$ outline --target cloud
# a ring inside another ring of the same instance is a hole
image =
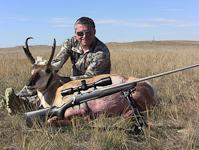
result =
[[[164,33],[160,33],[158,34],[165,35],[169,35],[174,33],[168,32]]]
[[[74,21],[68,18],[50,18],[52,19],[48,20],[48,22],[59,23],[74,23]]]
[[[182,23],[183,21],[178,20],[174,19],[160,18],[149,18],[147,19],[139,19],[136,21],[149,22],[147,21],[152,22],[157,22],[170,23]]]
[[[0,20],[1,25],[2,23],[11,22],[22,22],[33,21],[33,19],[29,18],[15,17],[5,17]]]
[[[159,10],[172,11],[188,11],[185,9],[161,9]]]
[[[109,24],[118,25],[132,27],[156,27],[156,25],[154,25],[146,23],[141,23],[134,21],[126,20],[128,21],[120,20],[108,19],[106,20],[99,20],[95,21],[97,25],[98,24]]]
[[[121,20],[107,19],[109,20],[96,20],[95,23],[98,24],[116,24],[122,22]]]
[[[32,19],[28,18],[16,18],[15,21],[23,21],[21,22],[26,21],[34,21]]]
[[[112,13],[114,12],[106,12],[102,11],[104,12],[98,11],[86,11],[87,13],[98,14],[107,14],[105,15],[110,14],[108,15],[113,14],[117,14],[115,15],[119,14],[116,12]]]
[[[190,24],[192,23],[185,23],[183,24],[178,24],[173,27],[190,27],[199,26],[199,24],[195,23]]]
[[[51,26],[53,27],[73,27],[74,23],[74,20],[67,18],[52,18],[48,20],[46,21],[48,22],[52,22],[50,23],[56,24]]]
[[[101,12],[93,11],[87,11],[85,12],[91,13],[95,13],[96,14]]]
[[[199,26],[199,24],[194,22],[190,23],[190,21],[180,20],[175,19],[159,18],[150,18],[146,19],[141,19],[136,21],[147,22],[152,22],[157,25],[159,26],[163,26],[178,27],[188,27],[195,26]]]
[[[137,23],[127,22],[123,22],[125,23],[121,23],[121,25],[131,27],[157,27],[157,25],[155,25],[147,23]]]
[[[74,27],[71,25],[59,24],[60,25],[55,25],[51,27]]]

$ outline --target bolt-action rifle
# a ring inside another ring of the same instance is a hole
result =
[[[25,115],[27,126],[32,127],[34,121],[36,120],[45,121],[55,116],[57,116],[58,119],[63,119],[64,117],[64,113],[68,108],[73,107],[76,105],[79,105],[83,103],[84,102],[99,98],[100,98],[119,92],[125,90],[131,89],[135,87],[137,82],[133,82],[119,85],[120,86],[107,86],[108,85],[112,84],[111,78],[109,77],[105,77],[107,78],[100,79],[99,81],[87,85],[85,81],[86,80],[82,80],[82,85],[78,87],[74,88],[64,89],[66,90],[61,91],[62,96],[66,96],[67,95],[75,93],[73,92],[78,92],[79,94],[71,98],[70,101],[64,104],[60,107],[53,106],[48,108],[38,110],[34,111],[26,112]],[[81,95],[81,91],[89,89],[89,88],[94,87],[94,90],[90,92],[82,94]],[[97,89],[97,86],[106,86],[108,87],[105,87],[101,89]]]
[[[88,88],[94,87],[94,90],[90,92],[82,94],[78,94],[78,95],[72,97],[69,102],[66,103],[60,107],[53,106],[48,108],[38,110],[34,111],[26,112],[25,115],[26,122],[28,127],[32,127],[35,120],[45,121],[55,116],[59,119],[63,119],[64,117],[64,113],[68,108],[73,107],[76,105],[80,105],[81,103],[99,98],[100,98],[116,93],[122,91],[124,92],[134,88],[138,82],[158,77],[176,72],[180,71],[199,66],[199,64],[195,64],[197,65],[194,65],[178,69],[162,73],[132,81],[127,83],[123,83],[118,85],[113,86],[106,86],[111,84],[111,79],[110,77],[106,78],[104,78],[94,83],[87,85],[84,80],[83,82],[82,80],[82,86],[75,88],[71,88],[64,90],[60,93],[64,96],[76,92],[80,93],[80,91],[90,89]],[[139,121],[137,121],[139,130],[141,130],[141,127]],[[99,89],[95,88],[98,86],[105,86],[104,88]],[[128,101],[127,101],[130,105],[132,104],[132,100]],[[126,93],[123,94],[126,95]]]

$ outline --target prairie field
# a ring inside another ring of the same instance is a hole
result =
[[[199,77],[199,67],[193,68],[148,80],[152,84],[155,86],[158,92],[158,103],[153,109],[150,115],[145,116],[149,127],[143,126],[145,139],[127,133],[120,129],[130,130],[132,124],[136,123],[133,117],[126,119],[121,116],[107,117],[103,115],[96,119],[86,122],[73,119],[70,126],[63,127],[58,127],[50,126],[44,123],[42,127],[38,126],[30,129],[26,125],[24,117],[24,113],[19,113],[15,115],[8,115],[5,108],[0,108],[0,149],[22,149],[26,150],[39,149],[89,149],[97,150],[118,149],[139,149],[143,150],[148,149],[199,149]],[[141,42],[119,43],[106,43],[111,53],[111,74],[116,74],[141,78],[173,70],[199,63],[199,42],[195,41],[139,41]],[[11,87],[17,92],[21,90],[30,76],[30,71],[31,65],[24,54],[22,46],[13,48],[0,48],[0,95],[2,100],[7,87]],[[47,46],[39,47],[35,46],[30,48],[31,53],[35,57],[39,55],[46,59],[50,58],[51,46]],[[70,76],[71,63],[69,59],[64,66],[59,72],[60,75]],[[56,46],[56,54],[61,47]]]

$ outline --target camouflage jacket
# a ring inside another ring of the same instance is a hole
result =
[[[110,57],[110,53],[106,45],[100,41],[100,40],[95,37],[90,49],[86,52],[84,54],[82,49],[80,45],[75,36],[74,37],[67,39],[62,43],[61,48],[55,59],[52,61],[52,65],[56,71],[63,67],[64,64],[68,59],[70,56],[73,67],[72,65],[71,75],[72,79],[73,80],[81,78],[85,78],[89,76],[93,76],[101,74],[109,74],[110,72],[111,64]]]

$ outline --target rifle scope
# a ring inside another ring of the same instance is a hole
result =
[[[89,89],[90,88],[94,87],[95,90],[96,88],[96,86],[104,86],[111,85],[112,83],[112,81],[110,77],[107,77],[103,78],[99,80],[96,82],[90,84],[86,84],[86,81],[84,80],[81,81],[82,85],[78,87],[73,88],[69,88],[61,91],[61,95],[64,96],[72,94],[75,92],[79,92],[77,93],[80,94],[80,91],[84,91]]]

